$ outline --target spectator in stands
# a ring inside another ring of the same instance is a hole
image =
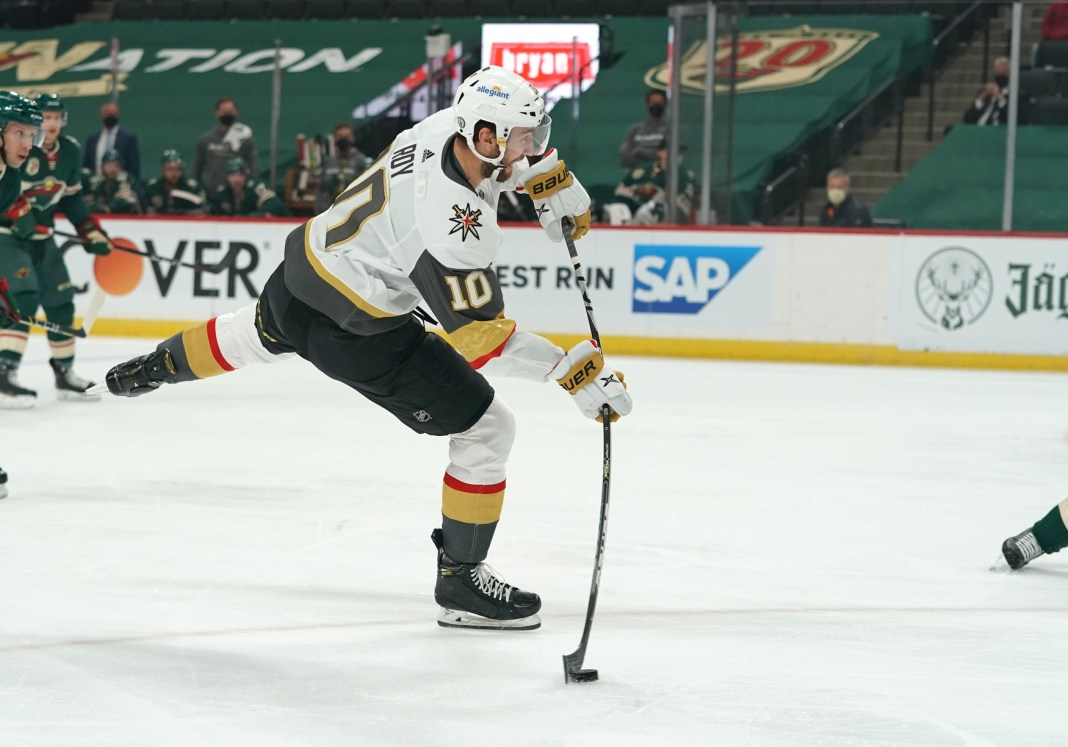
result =
[[[237,121],[238,111],[235,100],[230,97],[223,97],[216,102],[214,112],[219,125],[203,135],[197,145],[192,177],[211,194],[227,184],[226,164],[235,157],[241,157],[247,165],[250,173],[256,174],[256,150],[252,128]]]
[[[184,161],[178,150],[168,149],[163,152],[161,159],[161,176],[154,178],[148,182],[144,189],[145,209],[146,214],[194,216],[206,214],[206,198],[203,188],[194,180],[184,176]]]
[[[986,84],[978,93],[975,101],[964,114],[963,122],[969,124],[994,126],[1007,124],[1009,88],[1010,60],[1004,57],[998,57],[994,63],[994,79]]]
[[[617,204],[624,204],[630,212],[630,218],[620,222],[636,225],[650,225],[664,222],[689,223],[692,217],[694,196],[696,192],[696,181],[693,172],[681,165],[677,186],[676,208],[674,216],[669,216],[667,208],[667,176],[669,151],[667,143],[661,143],[652,161],[640,164],[631,169],[614,191]]]
[[[664,91],[652,90],[646,94],[646,106],[649,115],[647,119],[630,127],[620,149],[620,163],[623,168],[629,170],[641,164],[655,161],[658,149],[666,142],[668,135],[668,123],[665,115],[667,100]]]
[[[261,181],[250,178],[245,162],[238,156],[228,162],[226,166],[227,184],[209,195],[210,214],[214,215],[229,216],[289,216],[290,212],[278,196]]]
[[[318,181],[314,209],[316,214],[324,212],[344,189],[350,183],[372,163],[372,159],[367,156],[356,147],[354,130],[349,124],[339,124],[334,128],[333,135],[335,153],[324,160],[318,174]]]
[[[112,149],[119,152],[127,173],[140,180],[141,163],[138,139],[136,135],[120,127],[120,110],[116,103],[106,103],[100,109],[102,129],[86,139],[82,166],[93,175],[100,173],[104,154]]]
[[[1043,18],[1041,28],[1043,40],[1068,40],[1068,0],[1058,0],[1049,6]]]
[[[872,220],[869,210],[862,201],[850,193],[850,177],[841,169],[834,169],[828,173],[826,185],[828,201],[821,210],[819,221],[819,225],[825,227],[843,228],[850,227],[872,227]]]
[[[139,214],[143,212],[139,193],[140,186],[136,179],[123,169],[122,155],[116,150],[112,149],[104,154],[101,163],[100,173],[92,177],[85,192],[87,205],[92,213]]]

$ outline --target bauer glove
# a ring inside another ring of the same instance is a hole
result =
[[[575,225],[572,235],[573,240],[578,240],[588,232],[590,225],[590,198],[578,180],[567,168],[565,162],[559,159],[556,150],[552,149],[538,162],[521,174],[523,189],[533,200],[539,220],[552,242],[560,242],[563,238],[563,218],[571,218]]]
[[[78,234],[85,242],[85,248],[87,252],[98,255],[107,255],[112,251],[112,247],[110,239],[93,219],[88,219],[78,226]]]
[[[608,403],[612,410],[611,421],[615,422],[621,416],[629,414],[632,408],[632,400],[626,389],[622,374],[615,372],[605,364],[602,353],[593,340],[584,340],[566,353],[549,374],[548,378],[557,381],[563,389],[572,395],[577,405],[586,417],[602,421],[601,406]]]
[[[27,239],[35,233],[37,224],[36,215],[27,199],[23,197],[19,197],[12,207],[2,216],[12,221],[11,230],[12,235],[19,239]]]

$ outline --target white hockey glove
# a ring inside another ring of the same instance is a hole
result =
[[[563,239],[562,219],[570,216],[575,225],[572,235],[573,240],[578,240],[589,231],[591,199],[576,177],[568,170],[564,161],[558,159],[557,152],[554,148],[537,163],[522,173],[523,188],[533,201],[541,224],[552,241],[559,242]]]
[[[602,353],[593,340],[584,340],[565,354],[548,375],[574,397],[575,402],[586,417],[602,421],[601,406],[608,403],[612,410],[612,423],[631,412],[632,400],[627,390],[622,374],[614,371],[605,364]]]

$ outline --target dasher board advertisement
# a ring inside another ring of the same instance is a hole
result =
[[[900,346],[906,350],[934,350],[962,352],[1067,355],[1068,349],[1068,243],[1065,239],[1020,237],[1000,238],[973,236],[907,236],[903,238],[898,285]]]

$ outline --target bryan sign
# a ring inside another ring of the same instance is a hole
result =
[[[735,91],[739,94],[795,87],[818,81],[831,70],[845,62],[878,36],[875,32],[852,29],[799,27],[789,29],[752,31],[739,34],[736,50],[735,75]],[[683,88],[692,93],[703,93],[707,80],[706,64],[707,40],[701,40],[690,46],[683,55],[681,76]],[[728,36],[717,42],[715,81],[717,94],[729,92],[731,65],[731,43]],[[667,89],[670,68],[666,63],[647,72],[646,83],[651,87]]]

